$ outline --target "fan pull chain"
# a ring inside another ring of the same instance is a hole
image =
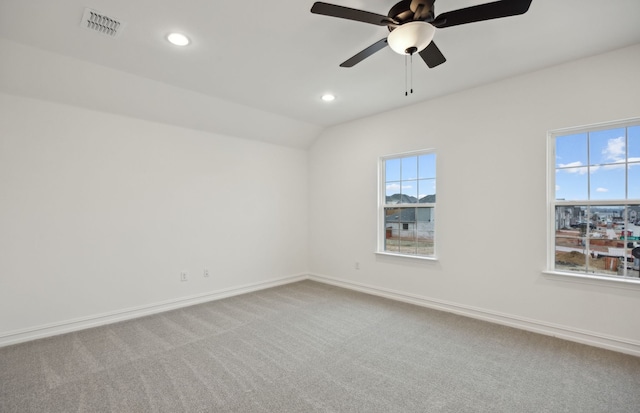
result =
[[[410,56],[410,93],[413,94],[413,52]]]
[[[405,96],[408,96],[408,92],[407,79],[407,70],[408,72],[407,65],[407,56],[405,53]]]
[[[410,93],[413,94],[413,53],[409,54],[405,54],[405,96],[408,96],[410,89]],[[410,56],[410,62],[408,65],[408,57],[406,56]]]

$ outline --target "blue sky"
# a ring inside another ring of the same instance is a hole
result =
[[[627,135],[625,140],[625,128],[618,128],[595,132],[560,136],[556,138],[556,199],[575,200],[634,199],[640,199],[640,126],[626,128]],[[625,172],[628,172],[628,196],[625,195]],[[623,164],[629,162],[628,168]]]
[[[435,183],[436,171],[436,158],[434,153],[386,160],[385,165],[385,179],[386,195],[388,196],[400,193],[419,198],[436,193]]]

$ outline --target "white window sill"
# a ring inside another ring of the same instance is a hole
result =
[[[543,274],[550,276],[563,281],[568,281],[601,286],[606,284],[611,287],[639,290],[640,288],[640,278],[631,278],[619,276],[604,276],[592,274],[586,274],[555,271],[543,271]]]
[[[397,257],[403,259],[401,258],[406,258],[415,260],[432,261],[438,261],[437,257],[433,256],[424,256],[410,255],[394,253],[382,251],[376,251],[375,254],[383,256]]]

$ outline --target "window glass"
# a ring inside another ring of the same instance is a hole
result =
[[[401,190],[403,195],[402,202],[405,203],[416,203],[418,200],[418,185],[416,179],[411,181],[402,181],[402,186]]]
[[[435,220],[434,214],[435,208],[417,208],[416,218],[417,226],[417,238],[416,240],[417,254],[427,256],[434,255],[435,251],[434,250],[434,224]]]
[[[589,165],[588,164],[587,153],[587,134],[585,133],[571,135],[559,136],[555,140],[556,168],[569,168]]]
[[[419,173],[418,178],[430,178],[434,179],[436,175],[435,166],[435,154],[426,154],[418,157],[418,163],[419,161],[418,169]]]
[[[418,197],[420,203],[435,203],[435,179],[422,179],[418,181]]]
[[[389,182],[386,182],[385,186],[386,202],[388,204],[395,204],[400,203],[401,197],[401,192],[400,181],[393,181]]]
[[[385,164],[386,182],[393,182],[400,181],[400,169],[401,163],[400,159],[389,159]]]
[[[555,169],[556,176],[555,189],[556,199],[561,200],[586,200],[588,197],[588,167],[576,167],[574,168]]]
[[[611,129],[589,133],[589,151],[590,165],[598,165],[609,164],[624,163],[626,158],[626,140],[624,127],[623,128]]]
[[[379,250],[386,252],[403,255],[433,257],[435,253],[435,212],[436,158],[434,152],[426,152],[401,155],[381,159],[381,168],[384,172],[381,183],[384,191],[382,225],[383,233],[379,234]]]
[[[640,162],[640,125],[635,127],[630,127],[627,129],[628,149],[628,162]]]
[[[636,258],[631,251],[640,247],[640,119],[612,124],[611,128],[591,130],[587,128],[571,133],[550,134],[550,156],[555,156],[555,165],[549,172],[551,186],[549,190],[550,212],[553,216],[553,244],[550,248],[550,264],[552,270],[581,274],[640,280],[640,258]]]
[[[417,179],[417,167],[418,169],[417,157],[412,156],[412,157],[401,158],[401,164],[402,168],[401,172],[402,180],[404,181],[409,180],[413,180]]]
[[[640,199],[640,162],[636,163],[629,164],[628,169],[629,172],[628,177],[628,195],[627,195],[629,199]]]
[[[615,166],[610,165],[597,168],[592,168],[592,172],[590,178],[590,200],[625,199],[626,195],[625,170],[624,164],[619,166],[615,165]]]
[[[399,250],[400,217],[400,209],[396,208],[385,208],[385,235],[384,250],[392,252],[398,252]]]

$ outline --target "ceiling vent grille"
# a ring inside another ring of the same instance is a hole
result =
[[[124,26],[124,22],[112,17],[107,16],[89,8],[85,8],[81,23],[81,26],[85,28],[114,38],[119,36]]]

